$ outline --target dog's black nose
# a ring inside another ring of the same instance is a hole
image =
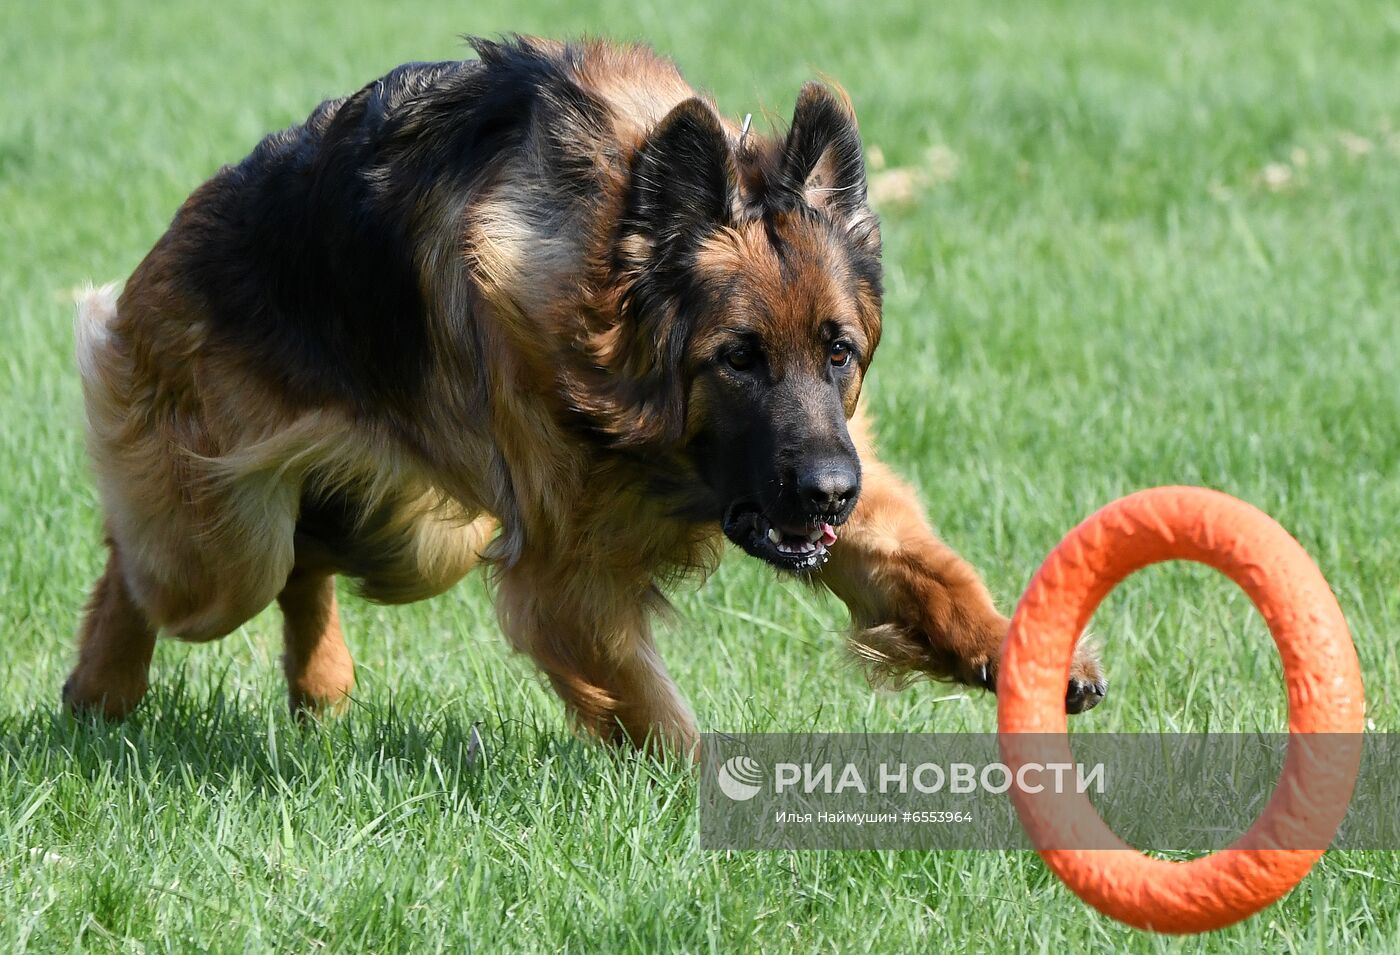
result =
[[[812,463],[799,472],[797,479],[797,491],[808,514],[836,514],[846,507],[858,491],[860,477],[852,464],[841,459],[827,459]]]

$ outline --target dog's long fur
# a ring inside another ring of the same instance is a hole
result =
[[[220,638],[276,599],[286,615],[286,666],[293,707],[334,705],[353,689],[351,663],[336,620],[332,574],[352,575],[371,599],[405,603],[444,591],[483,558],[496,565],[500,623],[515,648],[534,657],[581,724],[604,736],[691,746],[694,721],[656,654],[647,622],[667,582],[717,561],[724,504],[696,455],[725,401],[714,376],[728,296],[761,303],[771,349],[804,349],[796,314],[842,314],[858,361],[843,373],[834,429],[850,432],[861,463],[861,495],[817,579],[851,607],[859,651],[886,677],[924,674],[992,687],[1004,622],[975,573],[932,534],[910,489],[875,459],[856,397],[880,334],[879,229],[865,201],[860,147],[848,101],[822,86],[806,87],[787,137],[742,136],[665,61],[641,47],[518,39],[474,42],[478,60],[402,66],[349,97],[328,102],[198,188],[122,290],[96,289],[80,303],[76,345],[111,556],[83,620],[78,664],[64,691],[69,705],[121,717],[142,698],[156,631],[191,641]],[[1086,654],[1071,675],[1093,704],[1102,679]]]

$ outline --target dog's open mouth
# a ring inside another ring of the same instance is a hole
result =
[[[817,569],[829,559],[831,546],[837,539],[836,527],[825,519],[811,518],[802,527],[774,522],[755,504],[741,504],[731,508],[724,521],[725,534],[748,554],[763,560],[780,569],[796,572],[805,572]]]

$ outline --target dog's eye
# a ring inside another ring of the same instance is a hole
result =
[[[755,350],[751,346],[741,345],[730,349],[725,355],[725,360],[731,368],[740,371],[746,371],[752,369],[756,362],[757,358]]]
[[[830,361],[833,366],[841,367],[847,365],[850,360],[852,353],[852,349],[850,345],[843,341],[838,341],[832,344],[830,351]]]

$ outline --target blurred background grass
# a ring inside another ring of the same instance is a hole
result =
[[[1366,0],[1219,3],[836,3],[479,2],[475,4],[0,2],[0,395],[0,634],[0,946],[10,950],[900,950],[934,944],[951,950],[1400,949],[1400,862],[1394,853],[1334,853],[1278,908],[1203,941],[1137,936],[1086,911],[1031,855],[1006,853],[709,854],[697,848],[690,775],[572,742],[557,703],[500,638],[480,579],[426,604],[388,610],[345,598],[344,624],[359,665],[360,704],[345,721],[302,736],[282,716],[277,618],[268,613],[213,647],[160,646],[148,706],[122,728],[77,728],[55,713],[77,613],[101,561],[99,520],[81,449],[81,409],[71,359],[71,289],[128,275],[193,187],[272,131],[407,60],[463,56],[458,34],[512,31],[644,39],[669,55],[730,114],[784,120],[800,82],[824,73],[848,88],[862,120],[887,247],[886,335],[869,384],[885,455],[920,485],[940,531],[981,568],[1007,608],[1064,530],[1102,503],[1141,486],[1180,482],[1218,486],[1271,512],[1309,548],[1338,594],[1359,648],[1374,728],[1395,727],[1400,609],[1400,306],[1400,6]],[[661,648],[706,730],[987,730],[994,728],[994,701],[937,684],[873,695],[846,661],[841,608],[734,555],[702,591],[682,591]],[[1106,705],[1075,724],[1081,730],[1278,730],[1285,724],[1276,653],[1246,598],[1213,572],[1172,564],[1134,576],[1095,617],[1113,687]],[[464,741],[479,721],[488,758],[468,768]]]

